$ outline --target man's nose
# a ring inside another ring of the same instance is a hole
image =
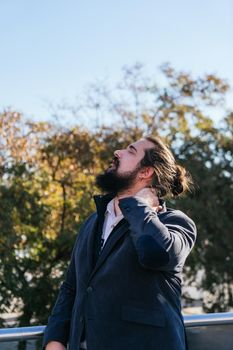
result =
[[[116,150],[115,152],[114,150],[114,155],[115,157],[120,158],[121,154],[121,150]]]

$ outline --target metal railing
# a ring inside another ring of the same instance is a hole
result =
[[[37,339],[42,337],[44,332],[45,326],[31,326],[33,327],[29,327],[9,328],[4,328],[0,329],[0,342],[6,342],[17,341],[28,340]]]
[[[210,349],[213,350],[221,348],[223,350],[233,349],[233,311],[228,313],[216,313],[212,314],[190,315],[185,315],[184,318],[185,326],[187,334],[189,349],[202,350],[206,350]],[[0,329],[0,350],[1,350],[1,343],[38,339],[42,338],[45,326],[35,326],[33,327],[9,328]]]
[[[233,312],[228,312],[224,313],[214,313],[195,315],[184,315],[184,319],[185,327],[189,327],[206,326],[219,325],[232,324],[233,326]]]

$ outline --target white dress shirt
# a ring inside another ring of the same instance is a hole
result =
[[[101,240],[101,248],[103,248],[103,247],[111,233],[114,227],[123,219],[123,215],[122,213],[118,215],[115,214],[114,203],[114,199],[113,199],[108,203],[105,214],[105,218],[103,226],[103,230]]]

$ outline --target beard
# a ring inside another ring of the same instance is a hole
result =
[[[134,185],[138,172],[141,168],[139,164],[134,170],[127,172],[123,174],[118,174],[117,171],[119,167],[119,161],[118,159],[114,157],[113,160],[113,165],[116,166],[112,169],[111,167],[106,170],[105,172],[100,174],[96,176],[96,184],[98,188],[104,192],[111,193],[115,195],[119,194],[119,193],[129,189],[130,188]]]

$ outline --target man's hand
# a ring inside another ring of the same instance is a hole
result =
[[[56,341],[52,341],[48,343],[45,349],[46,350],[66,350],[66,349],[62,343]]]
[[[163,209],[159,202],[159,200],[156,193],[156,189],[147,187],[142,189],[135,194],[135,197],[137,197],[143,200],[147,205],[151,207],[157,212],[161,211]]]
[[[124,193],[124,195],[120,195],[116,196],[114,202],[115,214],[118,215],[122,213],[120,209],[118,204],[120,199],[130,197],[135,197],[139,198],[147,205],[157,212],[161,211],[163,208],[160,204],[156,192],[155,188],[145,187],[136,192],[137,193]]]

